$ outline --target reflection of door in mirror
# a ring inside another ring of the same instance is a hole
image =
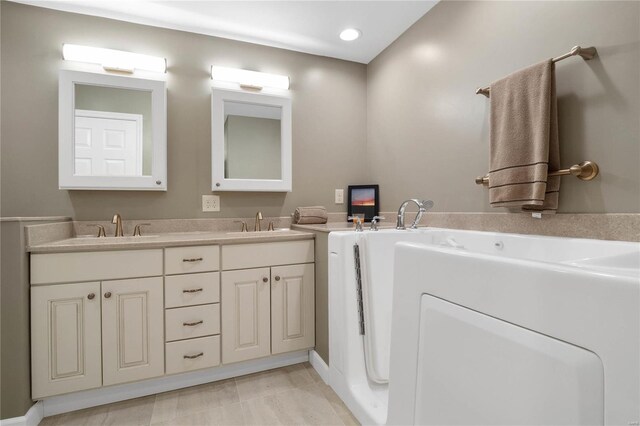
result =
[[[75,111],[74,176],[145,176],[151,174],[152,160],[152,141],[151,92],[147,91],[99,86],[75,84]]]
[[[273,106],[225,101],[225,120],[224,124],[225,148],[224,177],[228,179],[282,179],[281,152],[281,122],[282,108]]]
[[[82,110],[75,109],[75,164],[74,175],[81,176],[137,176],[142,175],[142,152],[143,116],[139,114],[130,114]]]

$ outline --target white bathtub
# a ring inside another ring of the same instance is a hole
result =
[[[376,349],[375,365],[369,365],[377,376],[383,376],[389,370],[389,342],[391,330],[391,303],[393,288],[393,258],[395,243],[402,241],[412,241],[419,242],[430,241],[431,234],[416,230],[399,231],[393,230],[379,230],[381,231],[347,232],[332,232],[329,236],[329,350],[330,366],[329,383],[362,424],[385,424],[387,417],[388,395],[388,384],[369,379],[365,362],[365,341],[360,333],[354,255],[354,244],[358,243],[362,254],[364,279],[369,280],[375,277],[371,282],[378,291],[373,292],[369,306],[373,323],[368,323],[364,326],[377,333],[368,333],[371,338],[371,347]]]
[[[449,398],[444,390],[461,394],[475,388],[469,385],[469,374],[486,370],[482,355],[488,353],[485,346],[466,348],[475,363],[466,362],[472,370],[456,375],[465,368],[445,364],[458,358],[447,353],[447,345],[438,345],[442,352],[430,351],[428,341],[437,342],[438,331],[456,329],[444,321],[443,328],[435,330],[421,323],[436,310],[451,320],[456,314],[437,304],[441,302],[476,313],[461,312],[480,324],[486,319],[472,317],[477,313],[517,328],[496,331],[506,333],[516,341],[527,341],[539,353],[542,346],[550,352],[539,360],[538,384],[544,389],[544,371],[569,365],[567,372],[558,370],[557,377],[571,377],[581,385],[559,394],[566,400],[560,408],[547,401],[542,409],[547,417],[530,414],[538,423],[554,419],[575,419],[597,424],[626,424],[638,421],[640,340],[640,277],[640,244],[426,228],[412,231],[344,232],[330,234],[329,240],[330,264],[329,290],[330,384],[363,424],[469,423],[510,421],[507,397],[501,394],[507,405],[500,405],[500,415],[488,401],[470,401],[469,406],[480,405],[486,411],[465,415],[454,397]],[[361,251],[365,337],[360,334],[353,245],[357,242]],[[524,384],[532,378],[513,370],[508,375]],[[532,397],[530,404],[538,404],[545,399],[527,387]],[[598,400],[597,392],[602,392],[602,407],[589,401]],[[527,415],[521,412],[517,423],[528,423]],[[570,404],[575,401],[574,413],[564,417]],[[499,388],[500,377],[489,380]],[[486,320],[491,334],[494,323]],[[438,409],[429,404],[437,400]],[[452,411],[460,416],[447,417]],[[520,327],[529,333],[519,334]],[[570,363],[582,365],[581,370]],[[394,278],[394,252],[396,265]]]

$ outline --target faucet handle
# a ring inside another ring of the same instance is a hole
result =
[[[142,236],[141,231],[141,227],[144,226],[149,226],[152,224],[150,223],[139,223],[141,224],[136,224],[134,228],[133,236]]]
[[[98,233],[97,238],[106,237],[106,234],[104,226],[99,224],[92,224],[89,226],[94,226],[98,228]]]
[[[268,231],[274,231],[274,222],[272,221],[270,221],[268,227]]]
[[[247,222],[240,220],[235,220],[234,223],[240,223],[241,225],[241,231],[239,232],[248,232]]]
[[[371,231],[377,231],[378,229],[378,222],[382,220],[387,219],[383,216],[374,216],[371,221],[370,228]]]
[[[359,216],[351,216],[347,219],[353,221],[354,225],[355,223],[355,228],[356,232],[360,232],[363,230],[362,225],[362,218]]]

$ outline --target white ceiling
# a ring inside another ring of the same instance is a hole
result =
[[[357,1],[204,1],[79,0],[14,0],[21,3],[48,8],[209,35],[364,63],[368,63],[438,2],[429,0]],[[339,33],[347,27],[356,28],[362,31],[362,36],[356,41],[346,42],[339,39]]]

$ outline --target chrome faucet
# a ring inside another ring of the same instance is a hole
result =
[[[261,230],[261,224],[260,222],[263,218],[262,214],[259,210],[256,215],[254,228],[254,232],[262,231]]]
[[[405,211],[408,204],[412,202],[416,204],[419,209],[413,222],[410,228],[412,229],[416,229],[423,215],[427,210],[432,208],[434,204],[432,200],[427,200],[421,201],[417,199],[410,199],[404,201],[401,205],[398,211],[396,229],[402,230],[406,229],[405,224]]]
[[[378,222],[387,218],[383,217],[384,216],[374,216],[371,221],[370,227],[370,231],[378,231]]]
[[[123,235],[123,231],[122,220],[120,214],[116,213],[113,217],[112,220],[112,224],[116,225],[115,233],[115,237],[122,237]]]
[[[362,232],[363,230],[362,223],[362,219],[358,216],[351,216],[347,218],[349,219],[347,220],[353,221],[354,225],[355,223],[355,228],[356,232]]]

